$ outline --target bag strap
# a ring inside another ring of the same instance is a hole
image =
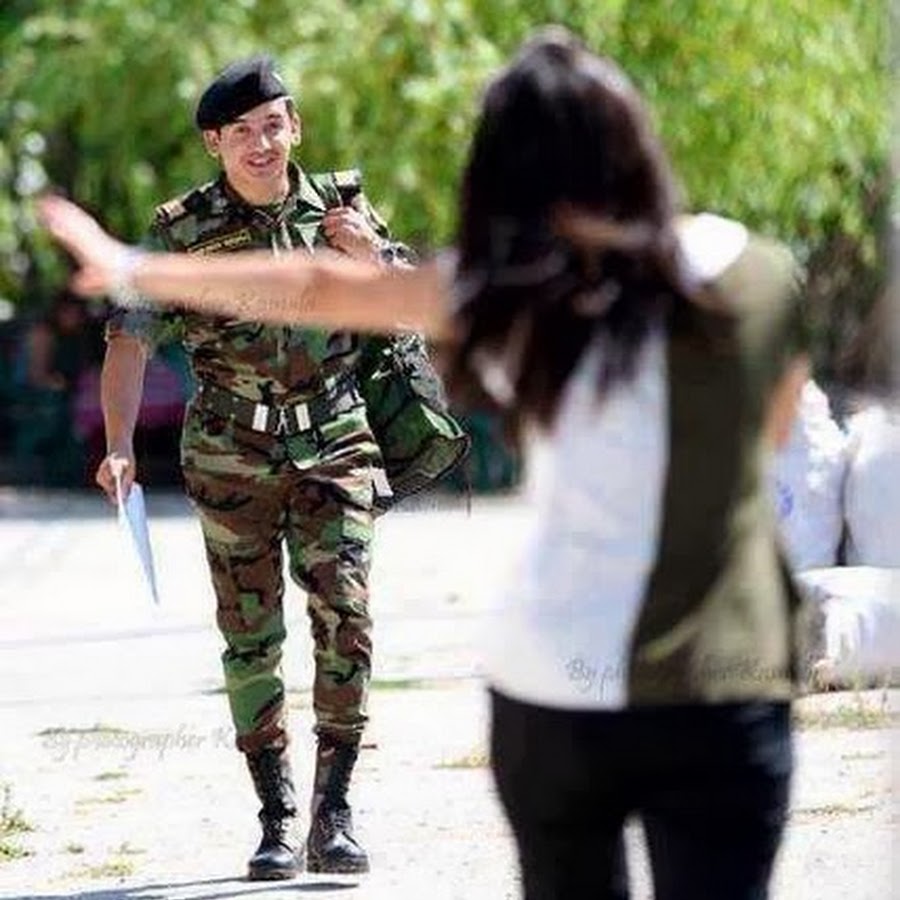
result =
[[[351,169],[316,173],[309,173],[307,177],[320,197],[324,201],[327,209],[351,204],[352,200],[362,191],[362,177],[359,169]]]

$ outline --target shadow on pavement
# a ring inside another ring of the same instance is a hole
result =
[[[355,880],[343,881],[324,880],[312,881],[297,880],[251,882],[230,878],[216,878],[207,880],[149,884],[90,890],[77,889],[71,892],[40,894],[29,893],[6,900],[225,900],[229,898],[265,894],[270,895],[289,891],[302,894],[341,891],[359,888],[359,882]]]

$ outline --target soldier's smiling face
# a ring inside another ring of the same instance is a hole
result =
[[[247,195],[247,199],[254,200],[265,185],[280,183],[285,178],[291,147],[300,141],[301,131],[300,121],[289,98],[279,98],[258,105],[219,129],[203,131],[204,143],[211,154],[218,158],[229,181],[238,192]]]

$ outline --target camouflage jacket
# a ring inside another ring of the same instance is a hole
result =
[[[187,350],[195,376],[257,402],[276,404],[300,402],[322,392],[324,384],[356,365],[362,337],[350,333],[271,325],[202,315],[173,307],[149,308],[115,312],[107,325],[107,339],[121,333],[136,336],[153,349],[160,344],[179,339]],[[361,192],[360,176],[356,170],[310,176],[291,163],[291,192],[279,208],[253,207],[236,195],[223,176],[157,208],[147,244],[152,248],[191,253],[208,253],[265,248],[277,252],[304,247],[310,251],[328,244],[320,225],[326,209],[344,201],[362,212],[385,243],[383,254],[407,260],[411,255],[403,245],[391,242],[387,227]]]

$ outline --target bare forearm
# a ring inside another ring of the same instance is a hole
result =
[[[436,266],[432,264],[415,269],[386,269],[377,265],[321,254],[311,259],[306,253],[289,254],[274,260],[269,253],[248,253],[197,258],[179,254],[150,254],[140,260],[131,277],[135,288],[142,294],[192,308],[199,311],[282,324],[299,324],[377,332],[419,330],[437,336],[446,328],[446,307]]]
[[[767,413],[766,434],[773,447],[781,449],[789,439],[803,387],[810,376],[810,367],[809,360],[804,354],[792,361],[774,390]]]
[[[142,400],[143,383],[147,357],[147,351],[138,339],[126,336],[116,336],[108,344],[101,375],[101,401],[108,449],[112,452],[130,450]]]

